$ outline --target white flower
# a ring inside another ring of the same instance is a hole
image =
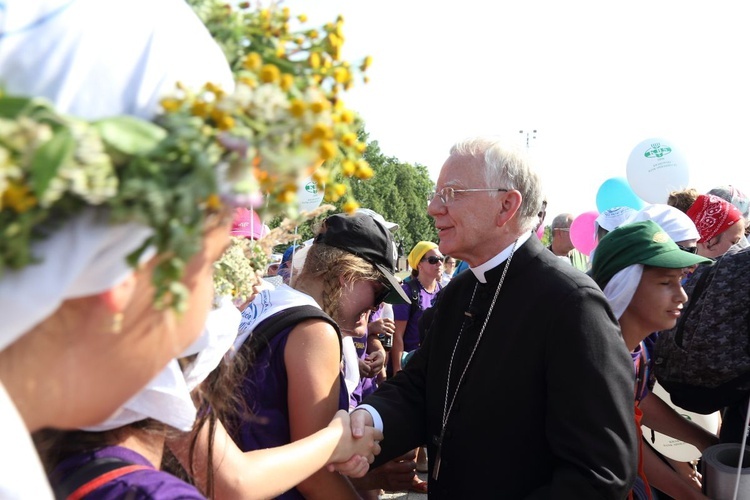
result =
[[[0,146],[0,200],[2,199],[2,195],[9,186],[9,180],[16,180],[22,178],[22,172],[19,166],[13,163],[10,153],[6,148]]]

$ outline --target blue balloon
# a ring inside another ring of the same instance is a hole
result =
[[[608,179],[600,186],[596,196],[596,203],[599,213],[614,207],[624,206],[639,210],[645,206],[647,203],[636,195],[625,178],[616,177]]]

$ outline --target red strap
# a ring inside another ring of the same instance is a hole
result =
[[[138,470],[151,469],[152,467],[134,464],[109,471],[89,481],[78,488],[68,496],[66,500],[80,500],[93,491],[106,483],[131,472]]]

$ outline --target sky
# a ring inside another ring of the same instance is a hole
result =
[[[356,85],[343,99],[363,117],[371,140],[377,140],[384,155],[427,166],[434,181],[452,144],[471,135],[500,135],[526,147],[526,132],[530,132],[528,151],[544,183],[549,217],[564,212],[579,214],[597,209],[596,194],[606,179],[627,178],[626,167],[632,148],[648,138],[663,138],[681,155],[689,177],[688,185],[702,192],[729,183],[750,194],[750,171],[744,146],[750,143],[750,71],[747,66],[750,33],[739,3],[660,0],[622,2],[531,0],[467,0],[448,2],[441,0],[286,0],[293,14],[306,13],[311,27],[345,16],[343,57],[350,61],[373,56],[368,85]]]

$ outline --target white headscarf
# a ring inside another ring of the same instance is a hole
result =
[[[227,352],[231,348],[236,337],[241,317],[239,310],[234,306],[230,298],[222,298],[219,308],[212,310],[209,314],[202,334],[180,357],[198,355],[183,371],[177,360],[172,360],[145,388],[126,403],[111,417],[101,424],[83,429],[89,431],[105,431],[121,427],[150,417],[182,431],[191,431],[196,415],[196,409],[190,394],[216,367]]]
[[[635,214],[630,222],[639,222],[647,220],[651,220],[659,225],[675,243],[693,239],[698,240],[700,236],[694,222],[685,213],[678,209],[669,205],[663,204],[654,204],[645,207]]]
[[[0,330],[0,351],[55,311],[63,301],[97,294],[107,290],[118,284],[134,271],[126,261],[126,256],[138,248],[152,233],[150,229],[134,223],[113,225],[106,222],[106,212],[89,209],[57,229],[49,238],[34,245],[33,254],[40,258],[41,262],[27,266],[20,270],[6,270],[0,281],[0,316],[2,323]],[[147,250],[142,257],[142,261],[152,257],[155,252]]]
[[[643,271],[643,264],[634,264],[621,270],[614,275],[607,284],[603,291],[618,321],[625,311],[633,298],[641,279]]]
[[[124,114],[150,119],[158,108],[160,99],[175,90],[175,83],[179,81],[191,88],[198,88],[210,80],[228,91],[233,89],[233,78],[224,54],[185,0],[131,0],[124,2],[113,0],[3,0],[0,16],[0,84],[8,94],[44,97],[52,101],[59,111],[84,118],[93,119]]]

